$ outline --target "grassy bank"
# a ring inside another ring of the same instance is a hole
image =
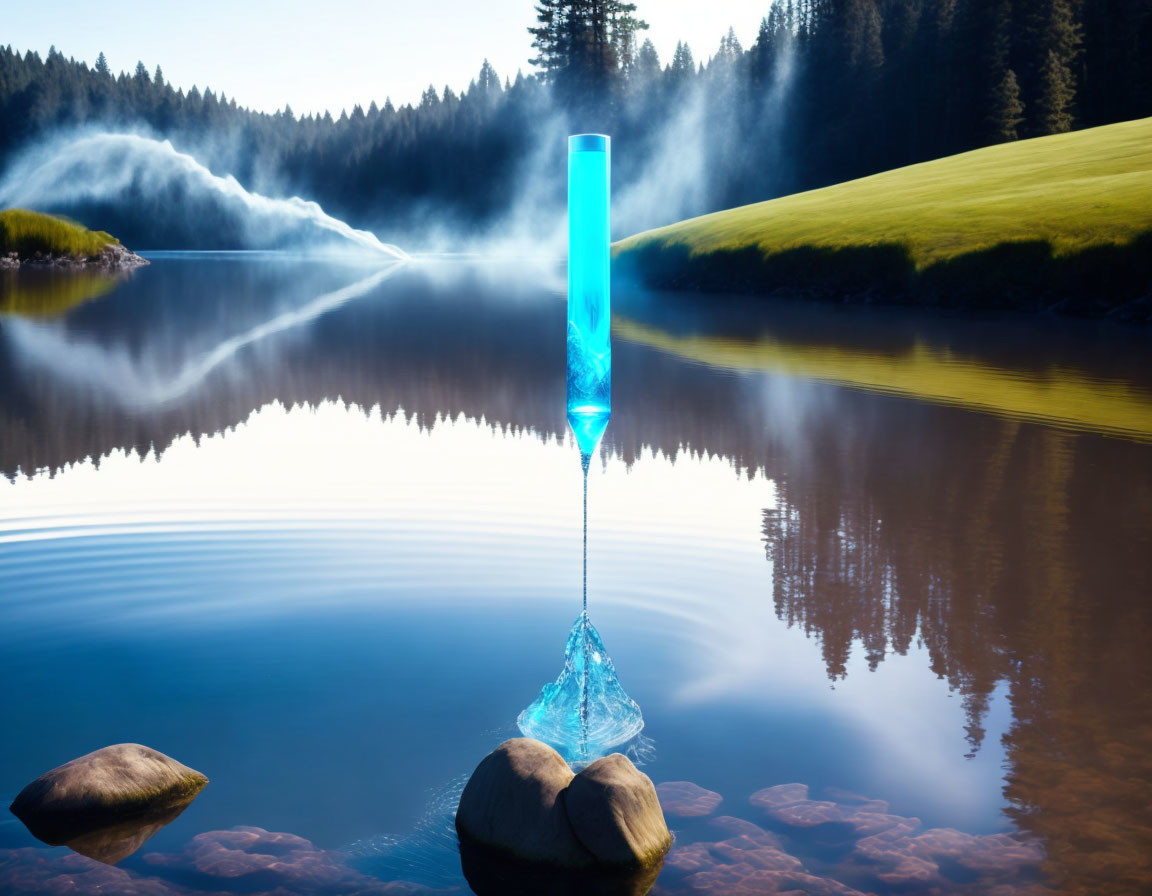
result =
[[[54,216],[21,209],[0,210],[0,256],[13,252],[22,258],[29,258],[38,253],[84,258],[94,256],[107,246],[119,243],[116,239],[102,231],[91,231],[77,223]]]
[[[630,237],[613,246],[618,270],[653,285],[762,292],[797,292],[810,297],[907,302],[940,305],[1034,309],[1051,307],[1072,312],[1101,313],[1131,304],[1131,316],[1146,317],[1152,304],[1152,122],[1151,118],[1071,133],[994,146],[821,189],[699,217]]]

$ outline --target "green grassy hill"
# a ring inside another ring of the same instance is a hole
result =
[[[998,307],[1043,307],[1058,305],[1072,311],[1104,311],[1152,293],[1152,118],[1065,134],[993,146],[817,190],[703,216],[626,238],[613,246],[619,269],[658,286],[715,288],[756,292],[799,291],[814,296]]]
[[[28,257],[38,252],[81,257],[93,256],[106,246],[119,242],[104,231],[91,231],[76,223],[59,217],[21,209],[0,210],[0,255],[15,252],[22,258]]]

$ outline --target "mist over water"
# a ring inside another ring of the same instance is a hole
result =
[[[0,206],[49,211],[69,211],[79,207],[110,206],[125,214],[139,198],[145,198],[147,213],[184,221],[188,227],[215,227],[223,217],[227,223],[224,230],[243,239],[243,248],[315,247],[353,249],[381,254],[398,261],[409,257],[400,247],[380,241],[374,234],[354,228],[327,213],[315,202],[296,197],[274,198],[247,190],[231,175],[217,175],[187,153],[177,151],[169,141],[122,133],[73,134],[62,136],[27,149],[16,159],[0,182]]]
[[[301,182],[274,146],[246,150],[226,133],[175,135],[178,144],[143,133],[83,129],[66,131],[25,147],[0,174],[0,207],[13,206],[69,215],[95,229],[107,230],[133,249],[290,249],[359,251],[407,260],[407,252],[364,229],[358,229],[303,196],[321,195],[357,222],[421,252],[478,254],[555,261],[566,251],[566,135],[606,129],[600,115],[565,108],[552,95],[541,93],[532,118],[499,164],[500,201],[470,218],[468,196],[431,189],[414,198],[405,184],[422,176],[400,164],[382,169],[387,182],[394,185],[393,198],[355,211],[356,203],[332,198],[333,184]],[[646,129],[636,125],[646,114],[646,90],[625,99],[613,148],[612,195],[613,239],[788,191],[790,166],[783,137],[795,80],[794,52],[784,49],[767,79],[771,86],[755,98],[743,96],[733,69],[717,63],[706,75],[667,94],[669,116]],[[761,107],[752,133],[739,113],[746,99]]]

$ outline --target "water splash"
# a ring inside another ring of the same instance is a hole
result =
[[[332,235],[347,245],[402,261],[410,257],[402,250],[327,214],[317,203],[296,197],[272,198],[245,189],[232,175],[216,175],[191,155],[176,150],[170,142],[133,134],[104,133],[60,139],[24,152],[10,168],[0,185],[0,207],[56,208],[82,202],[122,203],[125,196],[167,196],[174,190],[179,196],[213,199],[240,221],[252,246],[273,246],[298,239],[302,235]]]
[[[611,748],[624,744],[639,735],[644,726],[641,710],[618,682],[614,665],[597,630],[583,611],[572,627],[566,644],[563,670],[555,681],[544,686],[539,697],[519,715],[517,723],[522,733],[550,744],[570,761],[584,762],[604,754]]]

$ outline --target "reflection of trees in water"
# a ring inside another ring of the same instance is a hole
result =
[[[126,272],[82,269],[54,269],[38,270],[34,269],[29,271],[0,271],[0,314],[18,314],[35,318],[44,317],[48,318],[63,314],[80,304],[105,295],[130,274]]]
[[[563,438],[567,431],[564,397],[564,303],[557,301],[493,308],[485,298],[436,307],[435,296],[416,291],[393,302],[366,301],[316,320],[303,340],[288,334],[269,352],[264,345],[247,348],[178,401],[154,407],[125,407],[103,391],[68,383],[45,370],[18,368],[15,354],[0,340],[0,469],[7,476],[41,470],[55,471],[88,457],[98,460],[115,449],[163,452],[178,436],[219,433],[240,423],[265,404],[310,405],[338,399],[366,410],[378,405],[386,415],[400,408],[423,426],[462,415],[503,430],[534,433],[544,439]],[[768,466],[770,446],[761,445],[768,411],[743,400],[740,381],[685,364],[646,348],[618,344],[614,353],[613,417],[604,446],[630,464],[649,448],[671,455],[683,450],[724,455],[740,470]],[[179,348],[185,326],[208,348],[214,340],[197,331],[221,326],[207,313],[190,322],[167,314],[152,326],[118,319],[115,307],[104,310],[109,326],[90,328],[89,338],[117,360],[134,352],[151,361],[165,358],[154,346]],[[128,326],[135,326],[127,347],[120,340]],[[222,327],[221,339],[244,326]]]
[[[778,506],[764,515],[764,536],[780,618],[818,636],[830,677],[845,676],[854,642],[860,642],[870,667],[922,641],[935,671],[963,697],[972,747],[979,747],[990,694],[1006,686],[1015,717],[1006,741],[1010,763],[1005,788],[1014,820],[1047,839],[1050,878],[1075,894],[1152,892],[1152,605],[1152,471],[1147,446],[1059,431],[947,408],[771,377],[726,375],[618,339],[614,353],[613,416],[606,447],[630,463],[648,448],[671,455],[683,450],[725,456],[737,471],[761,469],[778,483]],[[24,371],[0,346],[0,468],[6,473],[61,467],[119,449],[160,451],[184,433],[211,434],[233,427],[272,400],[291,405],[339,399],[362,408],[402,409],[428,426],[443,416],[483,419],[495,427],[551,438],[564,434],[563,302],[495,305],[477,289],[475,301],[436,304],[434,295],[400,288],[396,301],[365,303],[318,318],[303,339],[281,338],[273,352],[245,351],[174,405],[129,412],[104,396],[56,381],[48,371]],[[139,327],[132,351],[181,341],[187,321],[176,314]],[[194,323],[232,320],[237,299],[229,293],[215,318],[198,301]],[[126,310],[115,306],[86,305],[123,333]],[[85,328],[99,344],[116,345],[91,319]],[[271,288],[256,282],[244,302],[256,302]]]
[[[1014,821],[1047,840],[1047,875],[1063,892],[1120,894],[1152,892],[1152,630],[1152,560],[1152,476],[1147,446],[944,411],[908,427],[895,410],[870,430],[854,416],[826,419],[789,458],[778,481],[778,506],[764,513],[764,540],[773,571],[777,615],[819,637],[830,678],[844,677],[853,642],[860,642],[872,669],[891,651],[903,654],[917,638],[928,650],[933,669],[964,697],[970,744],[979,748],[989,698],[1000,682],[1007,687],[1014,720],[1005,740],[1009,762],[1005,791]]]

